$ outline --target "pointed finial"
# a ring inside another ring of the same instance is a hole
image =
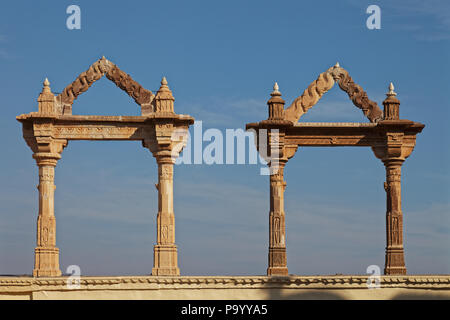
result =
[[[37,100],[38,102],[38,107],[39,113],[54,113],[54,98],[55,98],[50,88],[50,83],[47,77],[43,82],[43,88]]]
[[[336,62],[335,66],[333,67],[338,68],[340,67],[339,62]]]
[[[398,95],[394,92],[394,86],[392,82],[390,82],[389,88],[389,92],[386,94],[388,97],[390,96],[394,96]]]
[[[155,99],[155,112],[169,112],[173,113],[174,112],[174,108],[173,104],[174,98],[171,91],[168,86],[167,84],[168,84],[166,77],[163,77],[161,81],[161,85],[158,91],[157,92]]]
[[[44,82],[43,83],[43,88],[42,92],[45,93],[51,93],[50,83],[48,79],[49,78],[45,78]]]
[[[281,96],[281,92],[279,91],[279,87],[277,82],[275,82],[273,88],[273,92],[272,90],[271,96]]]

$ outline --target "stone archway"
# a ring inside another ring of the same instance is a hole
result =
[[[38,111],[20,115],[17,119],[22,125],[24,139],[33,152],[33,156],[39,168],[39,212],[37,222],[37,246],[35,250],[35,263],[33,273],[34,277],[60,276],[59,257],[59,249],[56,245],[56,224],[54,212],[54,177],[56,164],[61,157],[62,152],[70,140],[119,140],[141,141],[143,146],[151,151],[158,163],[158,185],[157,243],[154,247],[154,265],[151,275],[180,275],[177,259],[177,247],[175,243],[175,222],[173,206],[173,164],[187,142],[189,124],[193,124],[194,120],[191,116],[174,113],[174,98],[165,78],[161,80],[161,85],[156,95],[143,87],[106,58],[102,57],[81,74],[57,96],[52,93],[49,81],[45,79],[43,89],[38,99]],[[72,115],[72,104],[76,98],[104,75],[133,98],[141,108],[141,116],[90,116]]]
[[[416,142],[416,135],[422,131],[424,124],[399,118],[399,102],[391,82],[387,98],[383,101],[384,111],[379,108],[377,104],[369,99],[365,91],[351,79],[347,71],[336,64],[318,77],[288,108],[284,109],[285,102],[282,98],[276,83],[268,103],[269,118],[260,122],[247,124],[246,129],[255,129],[257,147],[263,157],[267,158],[270,169],[270,195],[268,275],[288,275],[285,236],[284,192],[286,185],[284,178],[284,168],[289,159],[293,157],[299,147],[315,147],[364,146],[371,147],[376,157],[382,161],[386,169],[386,181],[384,185],[387,196],[385,274],[406,274],[403,240],[403,214],[401,208],[401,165],[412,152]],[[301,116],[317,103],[324,93],[331,89],[336,81],[340,88],[346,92],[354,105],[361,109],[370,121],[370,123],[313,123],[298,122]],[[259,135],[260,130],[267,130],[267,135]],[[261,137],[267,137],[267,141],[260,141]],[[270,149],[270,155],[263,154]]]

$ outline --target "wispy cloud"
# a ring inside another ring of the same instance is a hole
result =
[[[253,98],[234,99],[213,97],[213,98],[207,98],[201,103],[196,102],[186,104],[182,109],[190,110],[189,113],[197,119],[195,120],[202,120],[205,125],[214,127],[215,126],[232,128],[241,127],[247,122],[251,122],[261,120],[267,117],[267,105],[265,101]]]
[[[447,0],[430,0],[426,1],[418,0],[403,0],[389,1],[381,0],[376,3],[381,9],[382,15],[382,30],[386,26],[385,22],[387,22],[396,29],[410,33],[416,40],[431,42],[437,41],[450,40],[450,2]],[[356,0],[346,0],[351,5],[360,8],[363,13],[368,6],[375,3]]]
[[[445,0],[434,0],[426,1],[412,0],[414,1],[402,2],[391,2],[390,4],[395,11],[405,19],[398,19],[396,20],[400,28],[409,28],[409,31],[412,32],[416,39],[422,41],[435,41],[450,40],[450,2]],[[424,24],[422,20],[423,18],[430,19],[431,23]]]

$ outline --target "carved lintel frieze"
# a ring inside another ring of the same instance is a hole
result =
[[[78,125],[56,125],[53,131],[53,136],[56,138],[66,139],[83,140],[141,140],[144,135],[143,132],[144,129],[142,125],[115,125],[107,124],[103,125],[89,124],[82,124]]]

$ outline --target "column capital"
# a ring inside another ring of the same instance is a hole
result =
[[[183,126],[181,127],[177,127],[170,123],[164,124],[156,124],[154,133],[148,135],[148,137],[144,139],[142,143],[144,147],[150,150],[158,163],[175,163],[175,162],[182,150],[187,144],[188,134],[188,127]]]
[[[391,166],[402,166],[405,161],[406,160],[401,158],[397,158],[393,157],[395,158],[387,158],[382,160],[383,163],[386,167]]]
[[[178,155],[174,156],[173,153],[173,151],[165,150],[161,150],[154,153],[153,154],[154,158],[155,157],[158,164],[171,164],[171,165],[175,164],[176,160],[176,159]]]
[[[47,153],[37,153],[33,154],[33,156],[34,160],[35,159],[38,166],[51,166],[55,167],[56,166],[58,161],[61,157],[59,154]]]
[[[406,138],[403,132],[394,131],[385,132],[385,141],[381,144],[372,146],[371,148],[377,158],[383,161],[383,162],[396,160],[402,162],[408,158],[414,149],[415,145],[415,136],[407,136]]]
[[[35,137],[37,138],[30,140],[32,141],[27,140],[29,145],[34,152],[33,157],[35,159],[38,166],[45,165],[56,166],[58,160],[61,159],[61,154],[63,150],[67,145],[68,141],[66,140],[55,139],[47,137]]]

